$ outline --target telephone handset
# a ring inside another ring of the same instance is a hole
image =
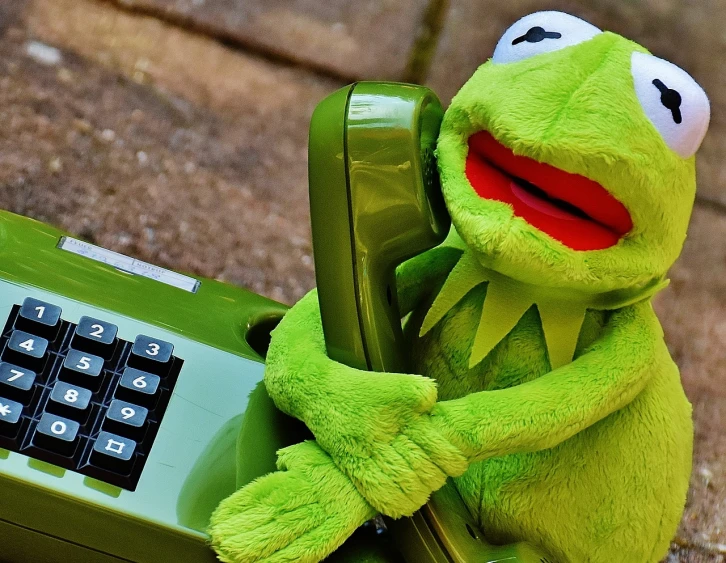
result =
[[[394,83],[360,82],[336,91],[318,105],[311,120],[309,147],[310,202],[317,288],[328,355],[333,359],[360,369],[391,372],[407,372],[407,361],[402,343],[401,319],[396,298],[395,269],[401,262],[441,243],[448,233],[450,222],[442,197],[433,153],[444,109],[434,93],[425,87]],[[397,546],[408,563],[493,563],[501,561],[516,563],[546,563],[555,561],[525,542],[506,546],[491,546],[483,541],[475,523],[452,484],[447,484],[414,517],[389,522]]]

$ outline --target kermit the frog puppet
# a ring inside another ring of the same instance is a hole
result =
[[[478,69],[453,100],[444,117],[436,150],[444,197],[454,228],[444,244],[401,265],[396,276],[414,374],[365,373],[327,358],[316,294],[312,292],[291,309],[273,334],[264,383],[278,408],[305,422],[316,439],[279,451],[278,471],[252,482],[221,503],[209,527],[214,546],[223,562],[308,562],[321,560],[376,513],[397,517],[413,514],[450,477],[487,538],[495,544],[526,540],[539,544],[562,563],[658,562],[665,554],[683,512],[691,467],[692,445],[691,409],[650,302],[682,248],[695,194],[695,153],[709,125],[709,104],[704,92],[686,72],[630,41],[561,12],[537,12],[518,21],[501,37],[492,59]]]

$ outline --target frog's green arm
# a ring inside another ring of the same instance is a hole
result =
[[[662,331],[650,303],[646,301],[613,312],[601,337],[583,354],[571,363],[527,383],[506,389],[474,393],[458,399],[439,402],[432,411],[430,420],[466,457],[470,463],[492,457],[553,447],[631,402],[644,388],[652,376],[672,362],[662,337]]]
[[[401,264],[396,272],[397,291],[400,313],[403,317],[421,305],[424,300],[437,292],[444,280],[461,256],[462,250],[449,246],[439,246],[415,257]]]

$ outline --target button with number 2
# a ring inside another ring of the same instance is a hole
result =
[[[116,326],[110,323],[93,318],[84,316],[80,319],[75,331],[72,342],[72,347],[78,350],[89,352],[107,359],[112,356],[116,346],[116,337],[118,330]]]

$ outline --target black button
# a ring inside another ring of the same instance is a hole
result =
[[[103,429],[123,436],[140,440],[146,431],[148,412],[146,408],[123,401],[115,399],[111,403],[106,413],[103,425]]]
[[[64,418],[48,413],[43,414],[36,428],[33,438],[33,444],[41,448],[49,450],[67,456],[72,456],[78,444],[78,434],[80,426],[78,422]]]
[[[90,410],[90,403],[92,394],[89,390],[60,381],[57,381],[54,386],[47,404],[47,411],[68,417],[83,423],[85,421]]]
[[[139,335],[135,339],[128,362],[130,366],[139,368],[162,376],[168,373],[171,362],[174,345],[168,342],[143,335]]]
[[[149,407],[153,407],[158,399],[160,379],[158,376],[134,368],[126,367],[124,371],[118,385],[115,395],[116,398]]]
[[[94,442],[93,448],[90,459],[91,464],[125,475],[130,473],[133,466],[133,455],[137,445],[135,441],[108,432],[102,431]]]
[[[60,319],[61,315],[61,308],[57,306],[32,298],[28,297],[23,302],[16,320],[16,327],[22,330],[48,338],[50,340],[54,340],[58,333],[61,323]]]
[[[4,362],[0,362],[0,394],[17,399],[27,404],[32,397],[33,385],[36,379],[36,373],[28,369]]]
[[[107,359],[112,356],[116,346],[116,337],[118,330],[115,325],[94,318],[83,316],[80,320],[75,330],[71,345],[75,349],[89,352]]]
[[[60,375],[61,380],[80,385],[95,392],[99,390],[103,379],[101,375],[103,370],[104,363],[104,359],[98,356],[72,349],[70,349],[64,361]]]
[[[17,436],[20,425],[23,405],[14,401],[0,397],[0,434],[13,438]]]
[[[3,360],[25,367],[32,369],[37,372],[41,372],[47,359],[48,340],[19,330],[14,330],[11,335],[6,348],[3,354]]]

